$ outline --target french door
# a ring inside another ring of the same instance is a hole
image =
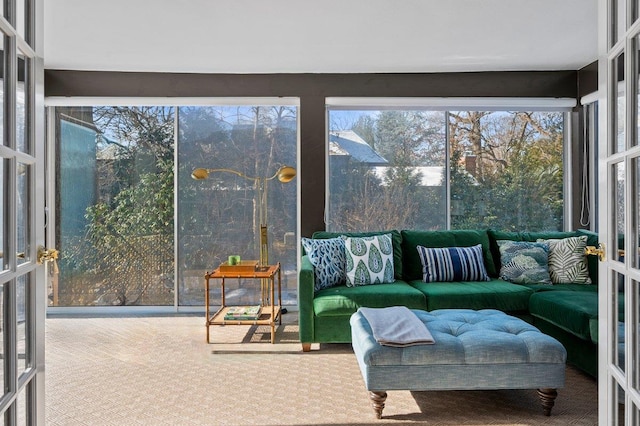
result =
[[[640,347],[639,334],[640,312],[640,213],[639,209],[640,199],[640,112],[639,108],[640,92],[640,26],[638,1],[634,0],[599,0],[599,80],[600,106],[599,165],[599,190],[598,209],[600,242],[604,244],[604,255],[599,270],[599,421],[600,425],[640,425]]]
[[[0,234],[0,409],[2,423],[6,425],[29,425],[44,424],[44,323],[46,304],[46,264],[39,263],[38,248],[45,245],[44,141],[43,68],[42,54],[36,53],[41,28],[42,0],[5,0],[0,7],[0,109]]]

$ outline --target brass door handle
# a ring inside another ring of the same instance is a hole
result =
[[[594,246],[587,246],[585,249],[585,255],[597,255],[600,261],[604,261],[605,259],[605,244],[603,243],[599,243],[597,248]]]
[[[42,246],[39,246],[37,253],[37,263],[40,264],[49,261],[53,262],[53,273],[58,273],[57,258],[58,260],[59,251],[55,249],[46,249]]]

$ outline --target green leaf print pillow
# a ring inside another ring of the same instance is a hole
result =
[[[373,284],[386,283],[390,283],[394,282],[393,252],[392,240],[390,234],[384,234],[368,237],[349,237],[343,236],[345,243],[346,265],[346,285],[349,287]]]
[[[547,243],[529,242],[522,242],[506,240],[497,240],[501,259],[501,267],[499,276],[504,280],[520,284],[552,284],[549,273],[548,262],[549,245]]]

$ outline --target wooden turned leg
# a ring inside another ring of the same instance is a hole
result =
[[[311,343],[302,343],[302,348],[303,352],[309,352],[311,349]]]
[[[557,392],[556,389],[549,388],[537,389],[538,395],[541,400],[545,416],[550,416],[551,410],[555,403],[555,400],[557,396]]]
[[[369,395],[370,397],[372,406],[376,415],[377,420],[382,418],[382,412],[385,406],[385,402],[387,397],[387,393],[383,391],[384,392],[378,392],[370,391]]]

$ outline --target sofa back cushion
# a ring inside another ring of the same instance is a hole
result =
[[[444,230],[434,231],[402,230],[401,235],[403,263],[403,276],[405,280],[422,280],[422,264],[417,247],[419,246],[431,248],[456,247],[470,247],[479,244],[482,246],[483,258],[488,275],[495,277],[498,275],[490,248],[487,232],[483,230]]]
[[[390,233],[381,235],[366,237],[350,237],[346,236],[342,237],[344,243],[346,258],[346,285],[350,287],[373,284],[388,283],[395,282],[393,262],[393,247]]]
[[[429,282],[475,281],[489,281],[490,279],[487,273],[483,257],[481,244],[470,247],[427,248],[422,246],[417,247],[418,251],[423,267],[423,282]]]
[[[591,255],[587,257],[587,262],[589,273],[590,279],[593,284],[598,284],[598,271],[599,261],[598,256]],[[599,238],[597,233],[587,230],[579,229],[576,234],[587,236],[587,246],[593,246],[597,247],[599,242]]]
[[[535,242],[539,239],[559,239],[576,236],[579,234],[574,231],[567,231],[569,232],[559,231],[531,232],[515,232],[505,231],[487,230],[490,243],[490,248],[495,264],[496,270],[500,271],[501,264],[500,251],[497,241],[500,240],[523,241],[528,242]]]
[[[497,240],[527,241],[532,242],[537,241],[537,239],[561,239],[570,237],[583,235],[587,236],[587,246],[598,246],[599,237],[597,233],[587,230],[580,229],[575,231],[557,231],[535,232],[511,232],[491,230],[487,231],[489,237],[491,250],[494,260],[498,266],[498,271],[500,266],[500,258],[499,249],[497,244]],[[587,263],[592,284],[598,284],[598,260],[597,256],[587,256]]]
[[[562,239],[557,239],[537,240],[540,242],[545,242],[549,244],[549,248],[548,263],[550,276],[553,284],[569,283],[584,284],[591,284],[585,251],[587,244],[587,236],[583,236],[570,237]]]
[[[340,232],[318,231],[313,233],[312,238],[322,239],[335,238],[342,236],[351,237],[366,237],[387,234],[391,234],[393,249],[393,255],[394,277],[401,280],[403,272],[403,267],[402,260],[403,262],[402,249],[402,238],[400,232],[396,230],[388,230],[386,231],[354,232]]]
[[[316,291],[337,285],[344,284],[346,280],[345,273],[346,266],[345,249],[345,241],[341,238],[317,239],[302,237],[301,242],[302,246],[315,270],[314,277],[314,290]]]

